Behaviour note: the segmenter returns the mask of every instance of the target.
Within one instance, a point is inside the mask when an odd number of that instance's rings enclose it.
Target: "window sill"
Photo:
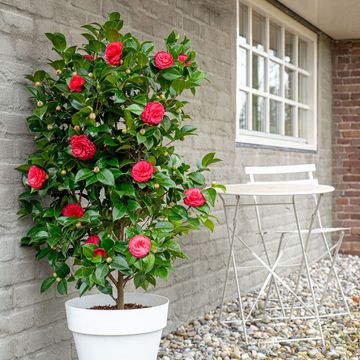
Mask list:
[[[285,151],[306,152],[317,153],[317,145],[307,143],[298,139],[293,139],[285,137],[267,136],[265,135],[261,136],[241,134],[236,138],[236,147],[241,147],[264,148],[273,149]]]

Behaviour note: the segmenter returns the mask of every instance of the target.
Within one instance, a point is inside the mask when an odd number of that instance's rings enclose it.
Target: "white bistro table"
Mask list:
[[[233,265],[236,284],[239,301],[239,311],[245,340],[248,344],[248,336],[246,327],[246,323],[257,304],[261,296],[264,294],[267,287],[269,292],[271,287],[274,282],[276,291],[283,315],[282,319],[292,320],[295,299],[302,305],[310,315],[308,318],[316,319],[320,336],[302,339],[282,339],[278,341],[319,340],[325,345],[323,333],[320,319],[318,306],[311,277],[308,256],[309,241],[312,233],[315,218],[317,217],[321,200],[324,194],[333,192],[335,187],[313,183],[255,183],[233,184],[226,185],[226,193],[218,189],[218,193],[222,201],[224,210],[230,249],[220,311],[220,321],[222,321],[222,312],[231,264]],[[265,260],[241,237],[236,233],[238,208],[246,206],[254,206],[258,212],[258,206],[274,206],[277,205],[291,205],[293,212],[296,225],[296,231],[299,241],[302,255],[301,264],[299,264],[299,269],[298,282],[294,290],[275,272],[285,248],[281,249],[281,237],[276,260],[271,265],[262,230],[259,229],[266,255]],[[236,262],[234,251],[234,246],[235,238],[239,240],[240,242],[268,272],[266,279],[248,315],[245,317]],[[297,205],[297,201],[299,197],[309,196],[310,195],[317,197],[308,228],[305,230],[301,229]],[[305,304],[298,292],[300,276],[305,266],[307,279],[311,294],[311,304]],[[280,285],[292,295],[293,299],[292,305],[288,314],[284,309],[279,291]],[[254,202],[240,203],[240,198],[251,196]],[[227,209],[234,208],[234,214],[231,224],[229,220],[229,215]],[[257,197],[268,197],[268,202],[257,202]],[[228,202],[235,198],[235,202],[230,203]]]

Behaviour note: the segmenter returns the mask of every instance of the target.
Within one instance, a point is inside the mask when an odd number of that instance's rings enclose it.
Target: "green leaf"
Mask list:
[[[114,257],[111,263],[111,267],[120,271],[125,274],[129,274],[129,271],[131,274],[131,269],[127,261],[124,256],[118,255]]]
[[[94,251],[96,247],[94,244],[86,244],[82,246],[82,252],[86,259],[91,260],[94,256]]]
[[[58,292],[62,295],[67,295],[67,283],[66,279],[63,279],[58,283],[57,288]]]
[[[144,272],[146,273],[150,272],[153,268],[155,263],[155,256],[154,254],[150,252],[147,256],[142,259],[144,266]]]
[[[166,174],[158,172],[154,174],[154,178],[155,180],[158,184],[167,188],[174,188],[176,187],[176,183],[169,177]]]
[[[80,169],[77,173],[75,177],[75,183],[80,182],[78,181],[84,180],[90,177],[94,174],[92,170],[91,169],[83,168],[85,169]]]
[[[62,262],[59,262],[55,264],[55,271],[59,277],[63,278],[69,274],[70,273],[70,269],[68,265],[66,263]]]
[[[201,173],[197,172],[193,172],[188,175],[191,180],[200,185],[204,185],[205,182],[205,178]]]
[[[113,220],[115,221],[122,218],[126,213],[127,211],[125,203],[121,198],[118,191],[112,191],[110,196],[112,203],[113,206],[112,215]]]
[[[162,222],[157,222],[155,225],[156,228],[159,229],[170,231],[172,231],[174,229],[174,225],[170,222],[164,221],[160,221]]]
[[[94,272],[94,268],[92,267],[83,267],[79,269],[74,273],[75,278],[79,278],[88,277],[90,275]]]
[[[63,34],[59,33],[45,33],[46,37],[51,41],[56,51],[57,50],[59,52],[63,52],[66,48],[66,40]]]
[[[51,285],[53,285],[55,283],[56,279],[53,277],[48,277],[50,278],[45,279],[42,284],[41,287],[41,293],[42,293],[49,289]]]
[[[115,186],[115,181],[114,177],[112,173],[109,169],[102,169],[96,176],[98,181],[99,181],[105,185],[114,186]]]
[[[105,285],[105,278],[107,275],[109,271],[109,269],[108,265],[104,264],[98,264],[96,268],[95,274],[95,278],[97,281],[97,283],[103,286]]]
[[[204,156],[201,162],[201,166],[204,168],[206,168],[211,164],[216,163],[221,161],[221,159],[219,159],[215,158],[215,153],[213,152],[211,153],[209,153]]]
[[[164,267],[156,267],[154,271],[154,275],[166,280],[168,277],[168,272],[166,268]]]
[[[188,212],[185,207],[178,205],[172,207],[172,211],[179,215],[183,218],[187,218],[188,216]]]
[[[140,288],[138,287],[142,286],[146,279],[146,275],[143,273],[140,272],[136,273],[136,274],[134,278],[134,284],[136,288]]]
[[[137,115],[139,115],[143,112],[144,108],[144,107],[138,104],[133,104],[129,106],[125,109]]]
[[[214,231],[214,224],[211,220],[207,219],[204,222],[203,220],[203,224],[212,232]]]
[[[179,94],[185,89],[186,83],[184,79],[176,79],[176,80],[172,82],[171,87]]]
[[[213,206],[215,206],[216,194],[217,196],[216,190],[212,188],[209,188],[201,191],[203,195],[207,201],[207,202]]]
[[[180,78],[182,76],[177,69],[173,68],[169,68],[161,71],[161,76],[167,80],[171,80],[170,81]]]

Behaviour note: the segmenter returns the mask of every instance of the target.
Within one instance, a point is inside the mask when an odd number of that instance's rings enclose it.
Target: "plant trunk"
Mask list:
[[[117,291],[117,309],[119,310],[123,310],[124,308],[124,278],[122,273],[120,272],[118,272]]]

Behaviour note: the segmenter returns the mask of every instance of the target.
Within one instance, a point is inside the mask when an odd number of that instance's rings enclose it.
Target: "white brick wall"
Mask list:
[[[19,175],[14,169],[32,148],[31,138],[25,126],[25,119],[30,109],[23,75],[45,64],[46,58],[50,56],[50,46],[43,33],[54,31],[64,32],[73,44],[81,40],[81,25],[88,21],[102,21],[103,14],[116,10],[121,12],[126,24],[125,29],[144,39],[152,39],[159,45],[161,41],[173,28],[192,37],[194,47],[199,53],[199,63],[208,72],[210,81],[198,94],[190,108],[194,123],[199,129],[199,135],[181,144],[182,154],[193,161],[204,152],[215,150],[224,161],[215,168],[212,178],[224,183],[244,180],[242,166],[252,164],[283,164],[315,162],[319,169],[319,176],[322,182],[331,184],[331,68],[329,44],[324,38],[320,42],[320,88],[321,100],[319,104],[319,152],[315,154],[235,147],[234,94],[235,80],[234,55],[234,10],[229,0],[219,11],[212,0],[203,0],[199,2],[188,0],[45,0],[0,0],[0,200],[0,360],[64,360],[77,359],[71,340],[71,334],[67,331],[64,316],[63,298],[57,296],[53,290],[41,296],[39,290],[41,279],[47,272],[46,264],[40,265],[35,262],[32,250],[18,248],[19,240],[24,234],[30,222],[16,220],[16,197],[21,190]],[[217,212],[220,222],[211,238],[205,230],[194,233],[183,241],[191,260],[179,262],[176,273],[167,284],[161,283],[158,292],[171,298],[171,307],[168,331],[179,323],[189,320],[210,308],[218,306],[227,255],[227,243],[222,213],[218,207]],[[253,211],[248,210],[239,214],[244,226],[243,234],[254,244],[259,244],[252,234],[255,224]],[[264,211],[265,224],[281,226],[293,220],[280,213]],[[241,275],[243,289],[247,290],[259,284],[259,273],[250,272]],[[326,224],[331,222],[331,200],[327,199],[322,206]],[[237,256],[244,262],[253,263],[246,252],[240,250]],[[302,215],[309,214],[305,208]]]

